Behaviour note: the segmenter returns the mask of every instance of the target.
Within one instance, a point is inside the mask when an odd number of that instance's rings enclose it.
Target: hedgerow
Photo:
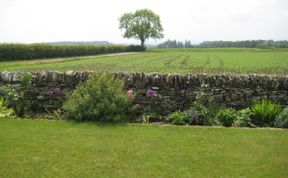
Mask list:
[[[100,45],[62,45],[40,44],[0,44],[0,60],[8,60],[31,59],[51,58],[60,57],[69,57],[78,56],[93,55],[111,53],[125,52],[140,51],[144,51],[145,49],[144,47],[131,45],[130,46],[118,45],[98,46]]]

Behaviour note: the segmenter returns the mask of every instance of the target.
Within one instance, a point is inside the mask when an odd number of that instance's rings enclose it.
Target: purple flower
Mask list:
[[[59,87],[58,87],[54,89],[54,91],[56,95],[56,96],[60,96],[62,91],[61,92],[61,88]]]
[[[155,95],[155,91],[154,91],[151,89],[147,90],[146,96],[147,95],[149,97],[154,97]]]
[[[53,94],[53,92],[50,88],[47,92],[47,94],[50,98]]]

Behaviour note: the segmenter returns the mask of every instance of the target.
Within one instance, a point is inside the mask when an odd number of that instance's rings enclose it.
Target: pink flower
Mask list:
[[[151,89],[147,90],[146,96],[147,95],[149,97],[154,97],[155,95],[155,91],[154,91]]]
[[[47,94],[50,98],[53,94],[53,92],[50,88],[47,92]]]
[[[56,96],[60,96],[62,91],[61,92],[61,88],[59,87],[58,87],[54,89],[54,91],[56,95]]]
[[[128,100],[131,101],[133,97],[133,92],[131,88],[130,91],[129,89],[127,93],[128,95]]]

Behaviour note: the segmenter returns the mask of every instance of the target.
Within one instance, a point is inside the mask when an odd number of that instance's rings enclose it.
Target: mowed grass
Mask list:
[[[283,129],[250,129],[172,126],[159,126],[126,124],[120,125],[88,123],[78,123],[67,121],[29,120],[2,120],[0,122],[0,177],[19,177],[23,178],[40,177],[157,177],[259,177],[276,177],[283,178],[288,176],[288,131]]]
[[[4,61],[0,62],[0,71],[8,70],[9,71],[31,71],[54,70],[63,71],[72,70],[81,71],[90,70],[100,72],[104,71],[117,72],[121,72],[125,71],[132,72],[182,73],[180,74],[191,73],[203,73],[218,74],[222,73],[245,74],[263,74],[288,75],[288,49],[239,49],[229,48],[223,49],[216,49],[150,49],[145,52],[115,55],[106,55],[82,57],[55,59],[51,59],[16,61]]]

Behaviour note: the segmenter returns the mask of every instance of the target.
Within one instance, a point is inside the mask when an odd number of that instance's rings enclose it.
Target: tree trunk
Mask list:
[[[141,46],[144,47],[144,44],[145,40],[144,39],[140,39],[141,41]]]

